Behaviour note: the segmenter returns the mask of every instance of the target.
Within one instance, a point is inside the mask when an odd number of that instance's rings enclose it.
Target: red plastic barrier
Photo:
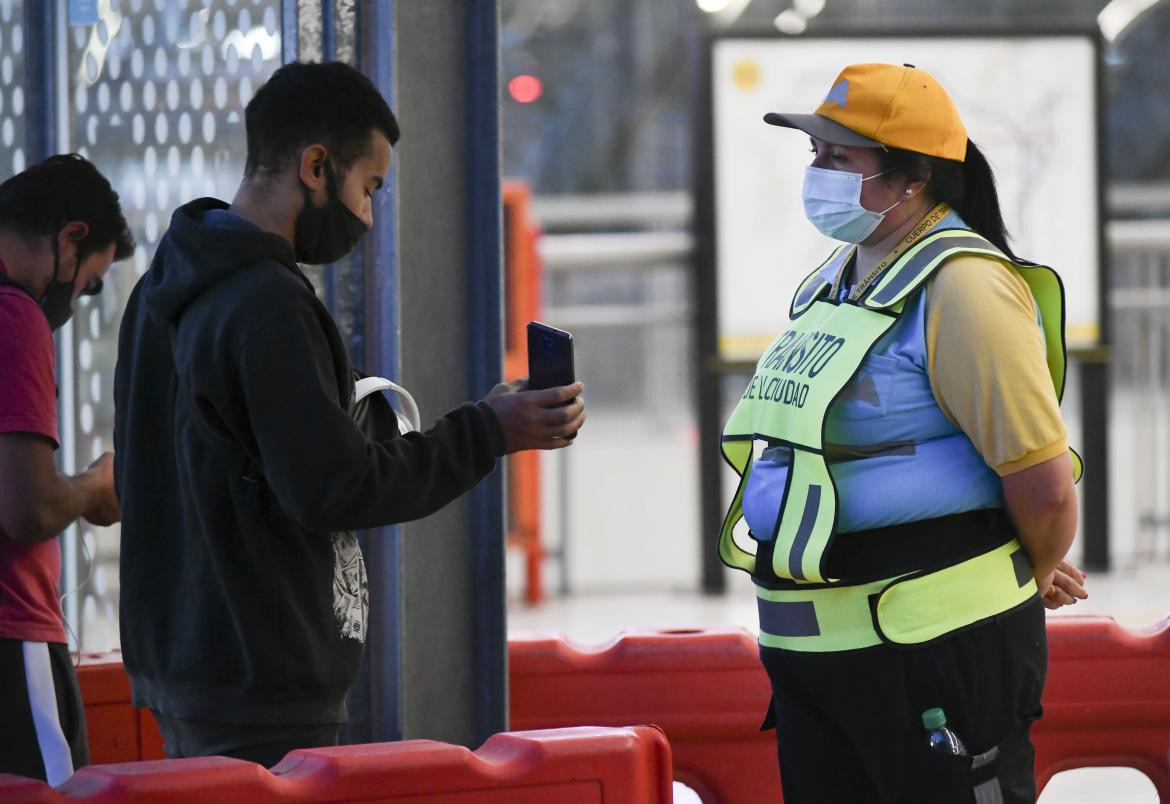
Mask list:
[[[547,804],[669,804],[672,799],[670,747],[661,731],[648,726],[622,729],[582,728],[495,735],[474,753],[463,747],[424,740],[296,750],[269,772],[257,764],[219,757],[141,762],[85,767],[56,790],[42,783],[0,774],[0,800],[7,802],[80,802],[95,804],[122,802],[305,802],[423,802],[430,804]]]
[[[706,802],[780,801],[773,733],[757,731],[771,693],[752,636],[742,629],[626,632],[609,645],[595,650],[578,650],[558,636],[536,635],[513,638],[510,643],[511,728],[519,730],[587,725],[618,726],[641,723],[660,725],[672,744],[677,778],[695,789]],[[1163,800],[1170,802],[1170,617],[1145,632],[1129,632],[1107,617],[1056,616],[1048,620],[1050,666],[1044,699],[1045,717],[1033,730],[1038,785],[1042,788],[1056,772],[1077,767],[1126,766],[1140,770],[1152,780]],[[161,756],[161,741],[149,713],[135,709],[136,732],[119,706],[129,711],[129,686],[121,669],[119,654],[85,659],[79,674],[86,703],[93,762],[104,762],[136,741],[141,758]],[[115,714],[96,714],[106,705]]]
[[[676,777],[696,789],[706,802],[780,801],[773,733],[757,731],[771,693],[751,635],[738,629],[712,629],[688,632],[629,632],[598,650],[578,650],[557,636],[534,636],[510,641],[511,728],[542,728],[588,723],[607,725],[650,722],[663,728],[674,750]],[[1148,631],[1137,633],[1120,628],[1110,617],[1058,617],[1048,620],[1050,666],[1043,703],[1045,715],[1033,732],[1039,790],[1058,771],[1079,767],[1122,766],[1137,768],[1152,780],[1162,800],[1170,803],[1170,617]]]
[[[1112,618],[1097,616],[1059,616],[1048,619],[1049,671],[1044,698],[1044,717],[1033,730],[1038,784],[1042,787],[1055,773],[1072,768],[1096,766],[1127,766],[1143,772],[1152,780],[1162,801],[1170,801],[1170,616],[1148,630],[1136,632],[1120,628]]]
[[[124,670],[120,651],[101,654],[84,654],[77,669],[77,674],[85,710],[88,738],[92,763],[101,764],[165,758],[162,738],[155,721],[149,711],[132,707],[130,684]]]
[[[753,802],[781,800],[774,732],[759,732],[771,696],[770,685],[760,663],[755,639],[745,629],[720,629],[625,632],[609,645],[593,650],[579,650],[558,636],[536,635],[510,639],[510,727],[517,730],[591,724],[607,726],[652,723],[662,728],[670,742],[674,759],[675,777],[695,790],[705,802]]]

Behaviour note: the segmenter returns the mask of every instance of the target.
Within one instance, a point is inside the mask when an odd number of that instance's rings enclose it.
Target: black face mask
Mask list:
[[[38,302],[48,321],[51,330],[56,331],[66,324],[73,315],[73,300],[75,285],[80,269],[80,258],[76,259],[73,277],[68,281],[58,281],[59,266],[59,255],[56,235],[52,240],[54,260],[54,269],[52,278]]]
[[[368,231],[366,224],[341,201],[337,190],[334,173],[327,160],[325,164],[327,199],[323,207],[317,207],[312,203],[308,187],[303,185],[305,204],[295,223],[295,245],[296,259],[300,262],[315,265],[331,263],[348,254]]]

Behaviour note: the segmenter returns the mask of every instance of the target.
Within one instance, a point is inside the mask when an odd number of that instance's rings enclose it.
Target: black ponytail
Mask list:
[[[962,163],[938,158],[900,149],[878,150],[882,171],[901,172],[912,180],[924,180],[927,184],[927,192],[937,201],[946,203],[963,218],[969,227],[992,243],[1011,259],[1018,260],[1008,243],[1008,233],[1003,220],[993,172],[985,157],[975,143],[968,139],[966,157]]]

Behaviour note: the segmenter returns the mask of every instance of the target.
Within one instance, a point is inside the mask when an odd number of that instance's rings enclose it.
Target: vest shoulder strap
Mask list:
[[[1040,310],[1040,323],[1044,334],[1047,364],[1058,401],[1063,396],[1067,366],[1066,344],[1064,338],[1064,296],[1063,285],[1058,274],[1046,266],[1010,258],[984,237],[969,229],[948,228],[932,231],[913,246],[867,291],[860,302],[864,307],[875,310],[898,310],[900,305],[915,292],[948,260],[960,255],[977,255],[992,258],[1013,269],[1027,285]],[[1083,463],[1078,454],[1070,450],[1074,468],[1074,480],[1079,481],[1083,471]]]
[[[795,318],[802,314],[814,302],[820,298],[831,289],[834,280],[843,263],[852,253],[852,245],[844,244],[836,249],[829,258],[808,275],[802,282],[793,298],[790,308],[790,318]]]
[[[969,229],[948,228],[932,231],[911,247],[866,293],[861,302],[868,309],[882,310],[891,308],[905,300],[921,287],[946,261],[961,254],[972,254],[990,257],[1010,264],[1012,261],[984,237]]]

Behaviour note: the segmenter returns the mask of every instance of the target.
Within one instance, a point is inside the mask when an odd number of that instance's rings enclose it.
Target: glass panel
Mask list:
[[[22,0],[0,0],[0,182],[26,168],[25,90],[23,83],[25,49],[24,10]]]
[[[255,91],[281,63],[280,0],[99,0],[99,23],[66,29],[67,73],[61,80],[69,101],[63,150],[76,150],[94,161],[114,184],[139,247],[132,258],[112,268],[101,296],[82,298],[71,326],[63,333],[61,358],[63,410],[71,410],[73,437],[65,444],[80,469],[111,446],[113,417],[112,384],[119,316],[131,289],[147,267],[174,208],[201,195],[231,199],[241,177],[246,153],[243,110]],[[64,605],[82,650],[104,650],[118,646],[118,529],[81,525],[82,553],[65,575],[89,580]]]

